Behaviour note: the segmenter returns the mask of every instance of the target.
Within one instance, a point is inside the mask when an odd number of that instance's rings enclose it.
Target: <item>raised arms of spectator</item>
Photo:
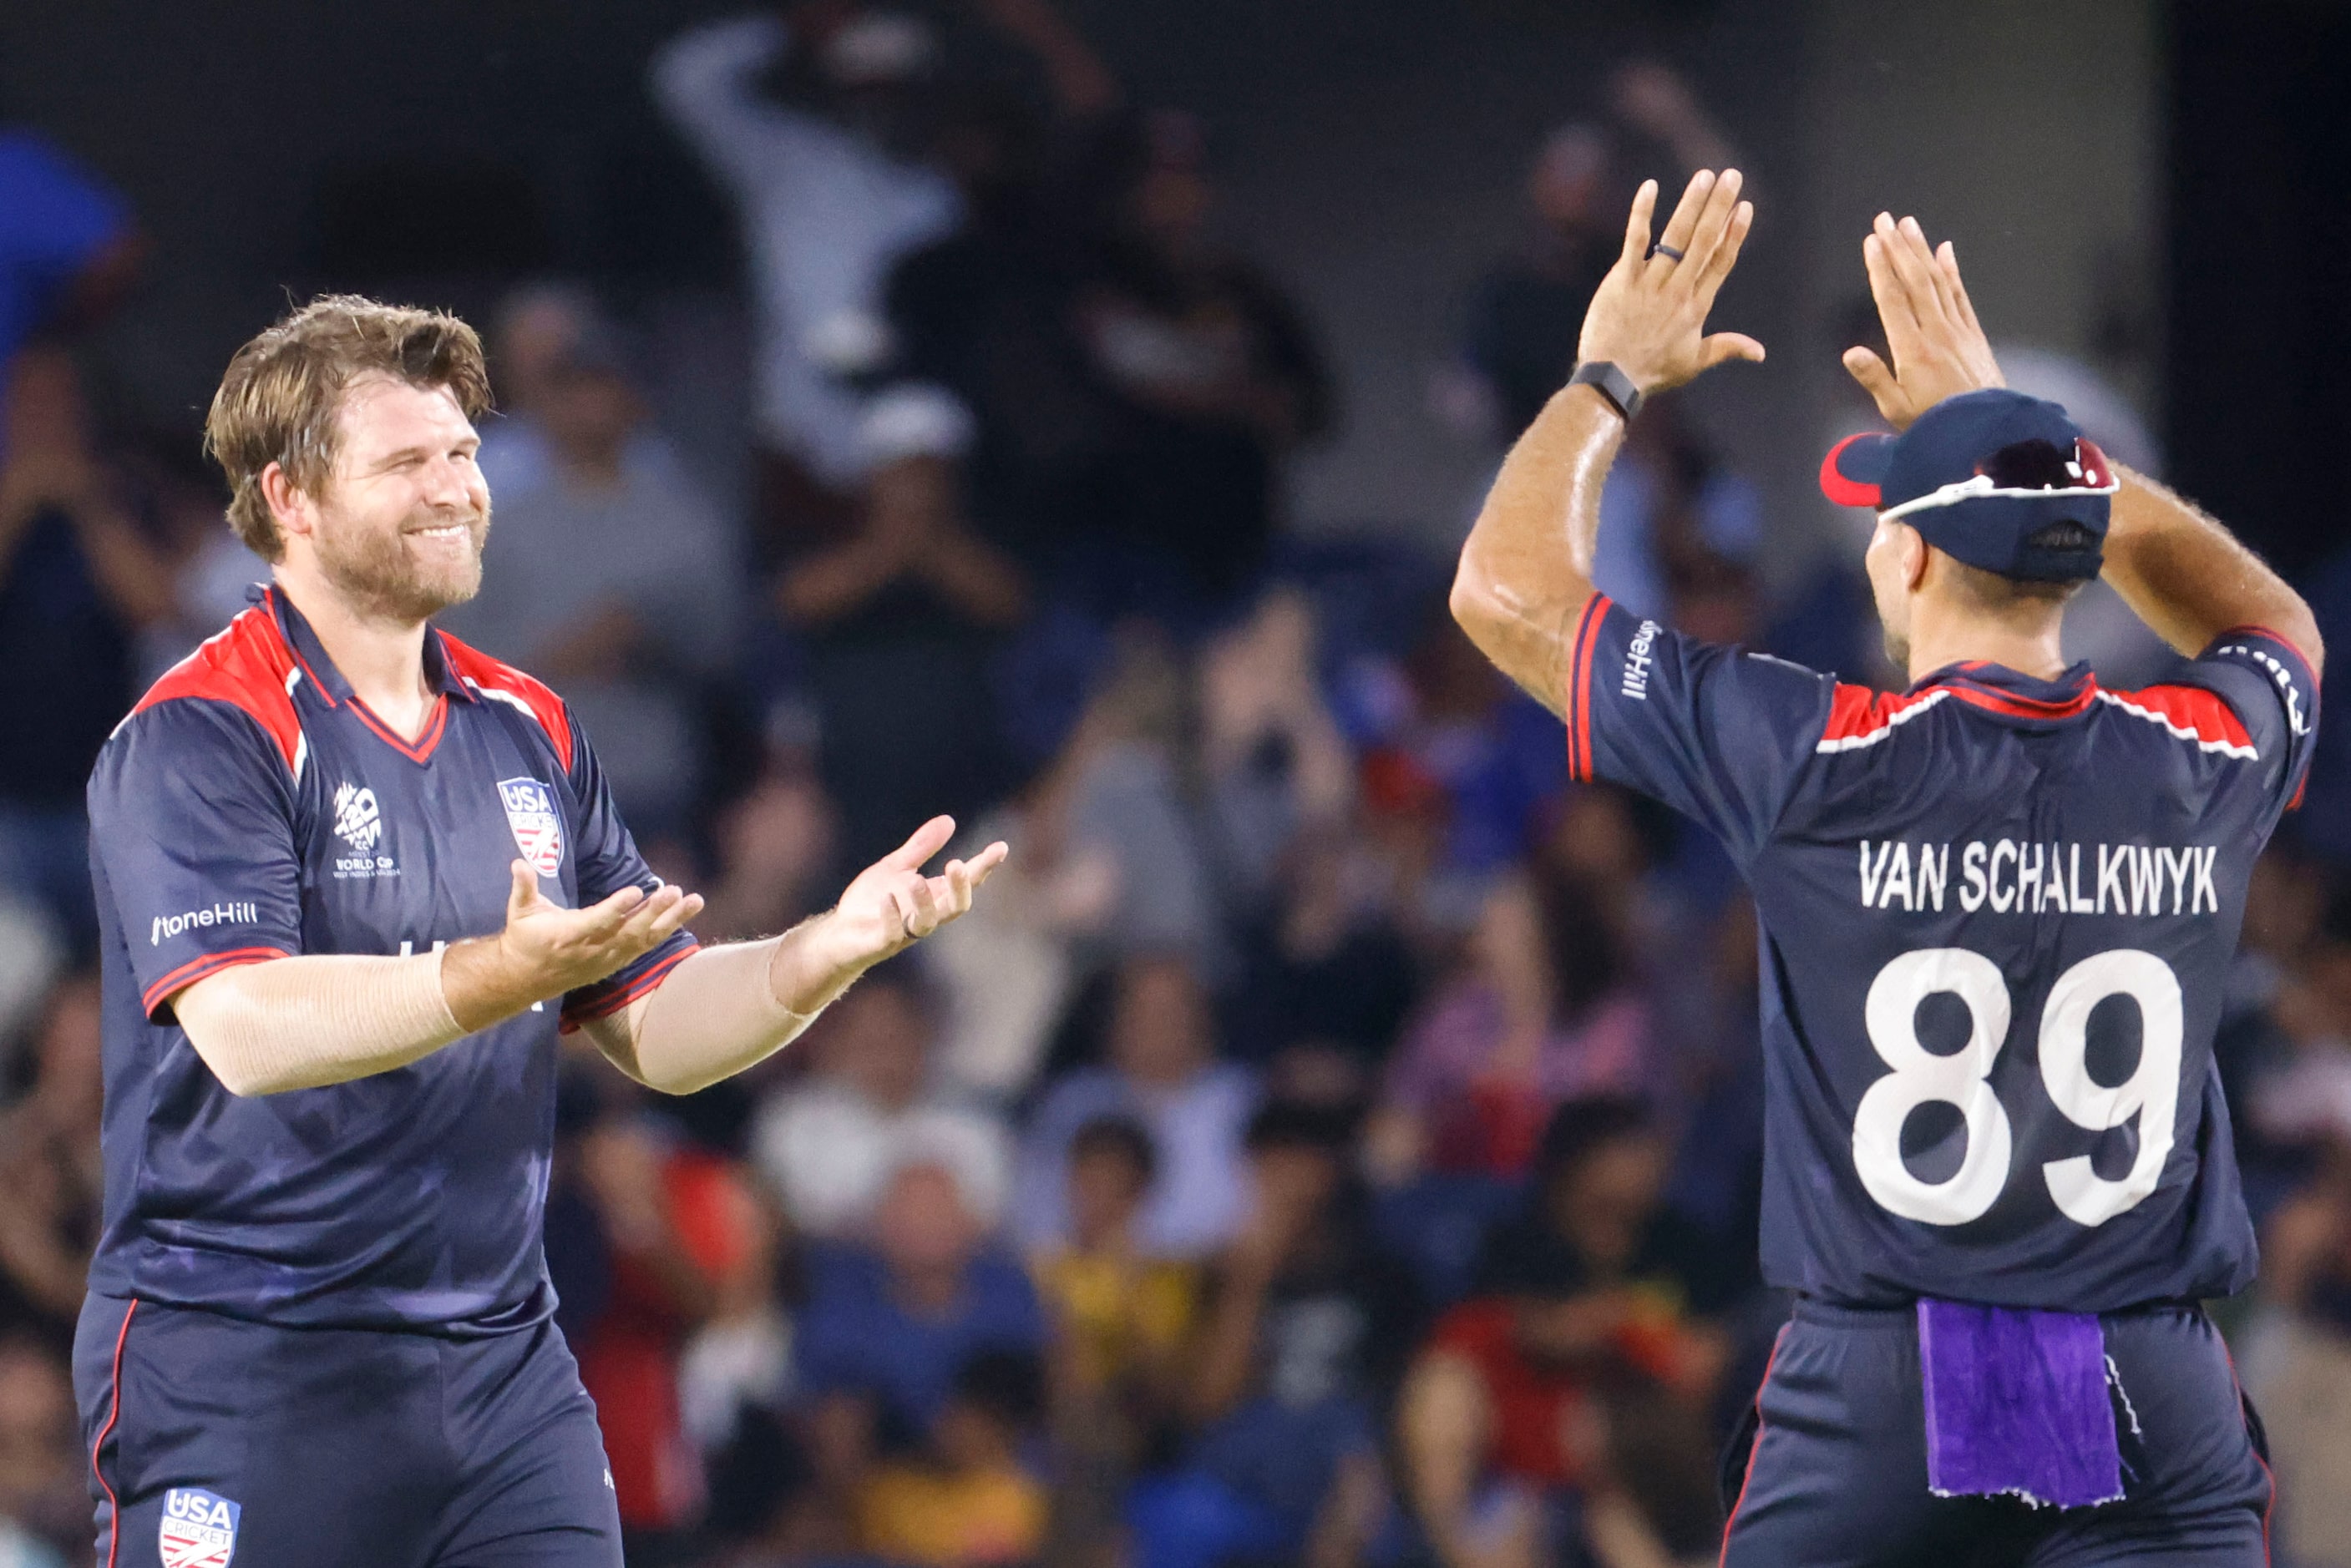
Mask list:
[[[740,190],[789,175],[797,162],[825,157],[844,143],[848,134],[820,118],[762,98],[758,90],[762,73],[782,57],[794,40],[793,28],[778,16],[761,13],[693,28],[664,44],[654,55],[650,74],[652,95],[671,121],[721,179]]]
[[[1683,166],[1691,168],[1723,168],[1737,161],[1737,155],[1726,135],[1704,109],[1685,78],[1671,67],[1655,61],[1631,61],[1616,69],[1609,83],[1609,106],[1625,123],[1666,143]]]
[[[1609,401],[1589,386],[1571,386],[1555,396],[1508,455],[1462,554],[1450,599],[1453,613],[1469,637],[1506,675],[1557,713],[1563,703],[1575,619],[1590,597],[1603,485],[1624,434],[1625,422]],[[1763,359],[1763,346],[1742,334],[1705,334],[1705,320],[1752,223],[1752,205],[1739,199],[1740,174],[1700,170],[1689,182],[1659,241],[1682,255],[1650,254],[1651,221],[1658,194],[1656,181],[1645,182],[1634,201],[1620,256],[1596,293],[1583,327],[1580,359],[1614,362],[1646,396],[1684,384],[1712,366],[1732,358]]]
[[[2116,465],[2123,484],[2113,504],[2103,575],[2147,625],[2183,655],[2200,655],[2221,633],[2244,626],[2262,626],[2291,642],[2319,670],[2325,650],[2314,615],[2301,597],[2216,520],[2155,481]],[[1946,396],[2005,384],[1960,276],[1952,244],[1931,249],[1916,220],[1880,214],[1864,245],[1865,263],[1895,363],[1891,369],[1866,347],[1848,348],[1843,362],[1897,431]]]

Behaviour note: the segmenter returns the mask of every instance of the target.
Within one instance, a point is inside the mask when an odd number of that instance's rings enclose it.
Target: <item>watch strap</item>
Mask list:
[[[1611,403],[1628,423],[1635,415],[1643,401],[1643,394],[1628,377],[1613,362],[1604,360],[1581,362],[1569,378],[1569,385],[1589,385]]]

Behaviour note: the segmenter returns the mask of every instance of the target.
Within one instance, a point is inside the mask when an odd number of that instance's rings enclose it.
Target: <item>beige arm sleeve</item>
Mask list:
[[[232,1095],[266,1095],[344,1082],[405,1065],[453,1043],[463,1035],[442,990],[439,950],[403,957],[305,955],[240,965],[206,976],[176,995],[171,1004],[197,1054]]]
[[[689,1094],[748,1068],[796,1038],[818,1015],[793,1012],[777,999],[771,971],[781,938],[702,948],[676,965],[653,992],[620,1012],[583,1025],[607,1057],[627,1075],[666,1094]]]

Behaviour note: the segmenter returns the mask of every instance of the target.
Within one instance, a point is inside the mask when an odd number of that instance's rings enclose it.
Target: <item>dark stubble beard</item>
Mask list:
[[[1907,680],[1909,665],[1910,646],[1906,638],[1882,626],[1881,632],[1882,646],[1892,669]]]
[[[468,601],[478,593],[482,576],[482,554],[491,523],[487,506],[476,514],[433,511],[413,514],[392,531],[371,531],[346,525],[319,531],[318,556],[322,573],[353,607],[366,618],[404,625],[421,622],[454,605]],[[456,521],[465,521],[475,545],[469,562],[440,574],[420,570],[409,558],[402,540],[406,531]]]

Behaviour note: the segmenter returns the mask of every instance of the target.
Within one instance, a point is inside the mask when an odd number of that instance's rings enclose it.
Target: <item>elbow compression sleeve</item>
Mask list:
[[[632,1042],[636,1063],[645,1082],[670,1093],[691,1092],[747,1068],[797,1037],[817,1016],[787,1009],[775,993],[771,971],[780,938],[701,949],[675,967],[647,1000]]]
[[[237,966],[191,986],[172,1005],[193,1046],[225,1085],[238,1095],[269,1094],[340,1083],[402,1066],[450,1044],[465,1034],[451,1012],[441,981],[441,951],[405,956],[307,955]]]

